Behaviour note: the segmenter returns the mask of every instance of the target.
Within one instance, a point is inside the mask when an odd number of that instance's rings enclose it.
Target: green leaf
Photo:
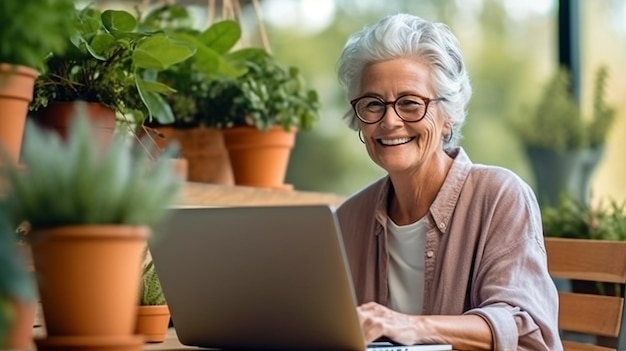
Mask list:
[[[96,34],[101,29],[101,25],[100,14],[97,12],[85,12],[84,17],[80,18],[77,32],[82,34],[84,36],[89,37]]]
[[[226,53],[234,47],[234,46],[241,37],[241,29],[238,22],[231,20],[224,20],[214,24],[208,28],[202,33],[200,34],[199,39],[204,45],[220,54]]]
[[[115,39],[111,34],[102,33],[95,36],[92,40],[89,46],[91,47],[92,51],[96,53],[101,57],[114,45]]]
[[[156,81],[154,81],[142,80],[143,89],[145,89],[145,91],[156,92],[154,93],[165,94],[176,93],[175,89],[163,83]]]
[[[214,74],[217,72],[220,65],[220,57],[218,53],[208,48],[202,46],[198,48],[198,49],[193,59],[194,61],[194,67],[199,71],[209,76]]]
[[[154,118],[161,124],[169,124],[174,122],[174,116],[170,106],[160,95],[149,89],[147,82],[142,79],[137,78],[137,87],[142,100],[148,109],[149,113],[149,118],[150,122]]]
[[[183,61],[189,58],[195,53],[195,49],[183,42],[178,42],[170,39],[163,35],[155,35],[141,42],[133,53],[133,61],[137,67],[148,69],[164,70],[172,65]]]
[[[119,10],[105,10],[101,16],[103,25],[106,29],[114,35],[117,36],[118,34],[129,33],[133,32],[137,26],[137,21],[135,17],[127,11]]]
[[[268,57],[268,53],[265,50],[257,48],[245,48],[226,54],[225,58],[231,61],[236,62],[248,62],[252,61],[253,62]]]
[[[243,65],[239,65],[233,64],[224,58],[220,57],[219,61],[219,65],[218,69],[216,73],[221,77],[237,78],[243,75],[247,72],[247,68]]]
[[[183,32],[176,32],[169,34],[169,36],[172,40],[178,41],[184,43],[195,49],[196,48],[203,45],[195,36],[189,33]]]
[[[84,39],[82,36],[79,40],[83,41],[81,42],[83,43],[79,46],[85,48],[90,55],[94,58],[101,61],[106,61],[106,57],[103,56],[93,48],[92,47],[88,42],[84,41]]]
[[[158,56],[148,52],[139,50],[133,51],[132,59],[135,64],[138,68],[151,69],[160,71],[166,69],[166,67],[163,63]]]

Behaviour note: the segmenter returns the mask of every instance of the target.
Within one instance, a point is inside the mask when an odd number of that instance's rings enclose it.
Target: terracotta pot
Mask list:
[[[108,225],[62,226],[45,230],[34,230],[28,235],[32,250],[45,325],[48,337],[70,337],[89,336],[104,337],[128,337],[134,333],[135,325],[137,298],[140,289],[141,267],[146,240],[149,234],[149,228],[140,226]]]
[[[188,160],[184,158],[174,158],[170,160],[170,161],[175,172],[183,182],[188,180],[188,169],[189,167]]]
[[[183,158],[187,159],[188,165],[188,172],[187,179],[192,182],[197,182],[227,185],[234,185],[235,182],[229,157],[224,144],[224,138],[220,129],[200,127],[187,129],[177,129],[170,127],[164,127],[160,126],[155,128],[160,133],[160,138],[156,138],[158,146],[163,147],[168,143],[173,141],[178,142],[181,148]]]
[[[33,339],[32,334],[35,320],[36,302],[32,301],[28,301],[12,300],[10,304],[13,311],[14,318],[9,329],[5,345],[0,345],[0,349],[5,350],[27,350],[31,348]]]
[[[18,163],[20,155],[23,135],[26,120],[28,112],[28,106],[33,98],[34,81],[38,75],[37,71],[29,67],[12,65],[4,63],[0,63],[0,110],[2,113],[2,118],[0,118],[0,147],[6,151],[13,162]]]
[[[167,305],[149,306],[142,305],[138,307],[136,330],[136,334],[143,335],[146,342],[153,343],[159,343],[164,341],[166,337],[170,318],[170,313]]]
[[[42,109],[32,116],[33,120],[39,125],[57,132],[63,139],[67,138],[72,120],[76,112],[76,102],[55,102]],[[93,138],[100,146],[103,151],[109,145],[114,134],[116,126],[116,115],[114,110],[100,103],[88,102],[90,103],[84,103],[93,129]]]
[[[281,127],[274,127],[266,131],[261,131],[252,127],[237,127],[223,129],[224,140],[231,162],[236,185],[286,189],[284,182],[291,151],[294,145],[296,130],[286,131]]]

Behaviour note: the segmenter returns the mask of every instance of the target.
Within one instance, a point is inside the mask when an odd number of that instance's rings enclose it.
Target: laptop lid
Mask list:
[[[199,208],[172,209],[169,219],[162,225],[159,239],[151,242],[150,249],[180,341],[186,345],[217,348],[348,350],[365,350],[355,308],[355,299],[336,221],[331,208],[325,205],[297,206]]]
[[[171,209],[170,216],[159,229],[158,238],[150,243],[151,252],[179,339],[184,345],[223,349],[322,350],[365,350],[356,308],[356,301],[338,224],[332,208],[327,205],[291,205],[287,206],[196,208],[183,208]],[[451,350],[450,346],[404,347],[378,344],[379,348],[391,350]]]

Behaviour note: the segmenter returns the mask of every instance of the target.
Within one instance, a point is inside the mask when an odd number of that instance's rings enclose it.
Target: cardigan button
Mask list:
[[[428,258],[432,258],[434,256],[434,252],[432,250],[428,250],[426,253],[426,257]]]

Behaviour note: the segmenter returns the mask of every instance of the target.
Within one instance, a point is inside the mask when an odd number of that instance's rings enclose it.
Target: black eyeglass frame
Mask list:
[[[428,109],[428,107],[431,102],[444,101],[447,99],[443,97],[431,98],[426,97],[416,94],[405,94],[398,97],[392,101],[386,101],[379,97],[374,95],[365,95],[354,99],[350,101],[350,103],[357,118],[361,121],[366,124],[375,124],[381,121],[384,117],[387,111],[387,106],[391,105],[394,111],[399,118],[405,122],[410,123],[416,123],[422,120],[426,116]],[[396,108],[396,103],[400,100],[409,96],[416,97],[421,99],[425,102],[424,113],[419,119],[411,121],[404,118],[399,114]],[[357,111],[356,106],[358,102],[365,98],[373,98],[379,100],[384,106],[383,112],[378,120],[374,121],[369,121],[365,120],[361,117]]]

